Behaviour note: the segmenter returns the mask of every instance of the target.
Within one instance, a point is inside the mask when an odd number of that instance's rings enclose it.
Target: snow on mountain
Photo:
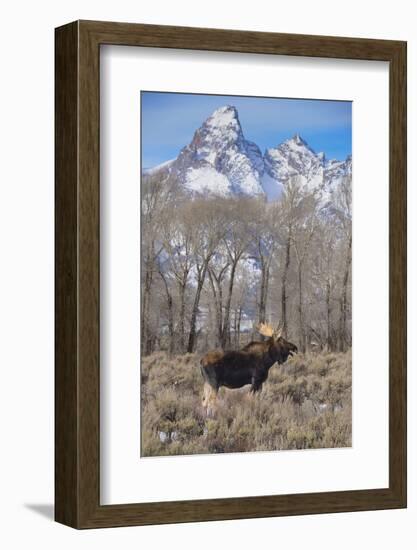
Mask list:
[[[168,171],[170,170],[170,166],[174,163],[176,159],[172,159],[167,161],[166,161],[154,167],[150,168],[146,168],[143,170],[143,174],[146,175],[152,175],[158,173],[156,172],[164,171]]]
[[[241,195],[260,195],[264,193],[260,180],[263,169],[263,162],[262,155],[257,145],[245,139],[243,133],[236,108],[232,106],[225,106],[216,110],[202,125],[195,133],[191,143],[182,149],[177,159],[171,167],[171,171],[188,190],[197,193],[210,193],[222,196],[234,194]]]
[[[333,196],[338,187],[342,182],[345,177],[352,175],[352,157],[349,155],[345,161],[332,160],[327,162],[325,166],[323,193],[323,203],[334,203]]]
[[[301,184],[307,189],[320,191],[324,199],[328,199],[334,189],[342,180],[346,176],[352,174],[352,161],[350,155],[345,161],[333,160],[327,160],[323,152],[317,153],[302,139],[300,135],[296,135],[282,143],[275,148],[267,149],[264,156],[265,168],[265,174],[284,185],[293,177],[298,177]]]
[[[325,172],[325,179],[326,183],[333,186],[341,181],[343,177],[347,176],[352,175],[352,157],[349,155],[345,161],[330,160],[326,163]]]
[[[173,176],[191,194],[209,194],[226,197],[235,195],[256,196],[266,195],[269,201],[278,199],[290,178],[297,176],[303,185],[309,190],[320,190],[327,201],[335,188],[345,175],[351,174],[352,166],[351,156],[344,161],[326,160],[324,153],[316,153],[298,134],[275,147],[267,149],[263,155],[257,145],[244,137],[237,110],[234,106],[228,105],[216,110],[195,132],[191,143],[182,149],[177,158],[150,169],[144,171],[145,174],[154,174],[160,171]]]
[[[192,193],[209,193],[220,196],[239,195],[263,195],[264,191],[260,181],[264,165],[262,155],[257,145],[245,139],[243,133],[236,108],[232,106],[224,106],[214,112],[195,133],[191,143],[182,149],[178,157],[167,165],[161,165],[145,173],[154,173],[159,170],[168,170]]]
[[[282,182],[272,176],[265,170],[261,178],[261,182],[264,192],[270,202],[278,199],[282,194],[284,190],[284,186]]]
[[[286,141],[274,148],[267,149],[264,156],[266,170],[269,175],[282,183],[286,183],[291,176],[303,176],[307,182],[313,182],[318,186],[323,180],[324,154],[316,154],[297,133],[294,137]]]
[[[201,194],[204,193],[212,193],[219,196],[227,197],[232,194],[231,185],[229,179],[219,171],[217,171],[210,166],[203,166],[194,168],[194,167],[187,168],[185,185],[189,191]]]

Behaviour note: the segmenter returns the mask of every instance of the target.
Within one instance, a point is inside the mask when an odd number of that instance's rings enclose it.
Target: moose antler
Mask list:
[[[270,324],[264,323],[259,323],[256,328],[258,332],[262,335],[266,337],[272,337],[274,333],[274,329],[273,328]]]
[[[283,327],[279,321],[278,324],[274,332],[275,337],[278,338],[280,337],[283,331]]]

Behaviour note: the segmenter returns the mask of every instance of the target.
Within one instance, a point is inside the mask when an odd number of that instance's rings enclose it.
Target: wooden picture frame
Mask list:
[[[77,21],[56,29],[56,166],[56,246],[55,477],[55,520],[75,528],[91,528],[308,514],[401,508],[406,507],[406,42],[393,41],[148,25],[85,21]],[[389,372],[389,487],[380,489],[167,502],[137,503],[118,505],[100,505],[100,486],[99,447],[100,443],[99,264],[99,64],[100,46],[105,44],[297,56],[382,61],[389,62],[390,107],[389,124]]]

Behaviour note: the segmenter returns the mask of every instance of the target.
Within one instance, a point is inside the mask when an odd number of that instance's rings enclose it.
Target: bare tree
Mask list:
[[[318,203],[315,193],[311,193],[304,195],[292,235],[292,237],[297,265],[298,293],[298,303],[299,347],[304,353],[306,350],[306,336],[304,323],[303,288],[303,274],[305,270],[305,266],[308,255],[311,250],[312,241],[317,227],[318,213],[317,209]]]
[[[318,218],[314,243],[314,257],[311,269],[311,277],[315,291],[314,295],[316,299],[314,308],[316,315],[314,326],[310,326],[310,329],[314,334],[315,339],[319,341],[320,345],[328,350],[336,349],[332,317],[336,298],[337,285],[338,253],[337,253],[339,238],[335,229],[333,220],[326,217]]]
[[[151,349],[152,338],[150,332],[150,321],[151,291],[154,279],[154,274],[158,271],[157,266],[157,259],[163,248],[161,244],[158,240],[160,226],[159,222],[161,213],[169,198],[169,194],[165,184],[165,179],[160,175],[150,175],[144,177],[142,183],[142,197],[141,204],[142,226],[144,229],[142,232],[142,274],[143,280],[141,298],[141,326],[142,336],[141,341],[142,353],[150,353]]]
[[[223,310],[224,306],[223,301],[223,287],[230,265],[229,257],[226,250],[223,253],[223,247],[219,247],[219,249],[215,255],[215,261],[208,267],[209,279],[213,296],[216,321],[216,342],[218,347],[222,347],[223,335]]]
[[[167,274],[161,265],[159,265],[159,274],[163,282],[166,295],[167,305],[168,330],[169,336],[169,352],[171,355],[174,351],[175,344],[174,323],[173,296],[171,292]]]
[[[178,204],[176,208],[167,209],[162,221],[162,241],[167,254],[170,260],[170,264],[169,268],[175,279],[178,289],[179,300],[178,315],[178,348],[182,353],[185,349],[185,326],[186,304],[186,292],[193,263],[192,245],[193,245],[194,220],[189,207],[183,204]]]
[[[192,246],[192,250],[196,288],[191,312],[190,323],[190,330],[188,339],[187,352],[191,354],[194,350],[196,336],[196,324],[201,295],[209,264],[220,242],[224,237],[226,226],[226,218],[224,209],[219,201],[209,201],[201,199],[193,201],[194,232]]]
[[[252,245],[251,249],[253,256],[259,262],[260,270],[260,284],[258,304],[258,323],[266,323],[266,318],[267,302],[269,294],[270,271],[273,258],[277,249],[279,233],[279,218],[280,214],[279,209],[275,204],[270,205],[266,204],[262,201],[257,201],[257,209],[254,221],[252,225]]]
[[[247,257],[240,262],[236,271],[234,290],[232,304],[233,316],[234,346],[236,349],[240,347],[241,332],[243,319],[252,309],[252,304],[254,304],[259,280],[254,265],[255,261],[252,257]]]
[[[352,239],[352,235],[349,235],[348,241],[346,249],[345,266],[344,270],[343,277],[342,289],[340,299],[340,310],[339,333],[339,347],[340,351],[345,351],[346,348],[347,332],[346,322],[347,318],[348,296],[348,282],[350,274],[351,266],[351,257]]]
[[[236,270],[239,262],[242,258],[247,249],[250,242],[250,234],[247,229],[253,214],[253,208],[252,210],[253,201],[238,199],[229,202],[227,212],[228,223],[223,240],[228,254],[230,266],[229,279],[228,283],[222,334],[221,343],[222,349],[230,344],[230,314]]]
[[[284,257],[281,288],[281,315],[283,327],[283,335],[287,338],[288,324],[288,306],[287,283],[291,259],[291,253],[293,242],[293,235],[299,216],[304,197],[302,191],[302,179],[296,176],[289,179],[286,185],[280,205],[281,238],[284,244]]]
[[[352,229],[351,224],[351,178],[345,178],[326,191],[329,199],[307,188],[302,178],[295,177],[286,182],[282,197],[271,203],[259,198],[234,197],[186,196],[172,177],[151,175],[143,178],[142,187],[141,351],[145,355],[156,349],[182,353],[211,345],[223,348],[241,346],[243,326],[256,321],[263,323],[281,319],[284,335],[298,336],[298,347],[304,351],[312,344],[321,348],[344,350],[350,346]]]
[[[345,351],[347,342],[347,319],[348,297],[348,284],[351,272],[352,240],[352,201],[351,176],[343,178],[334,196],[335,212],[335,216],[339,219],[343,233],[345,253],[344,256],[344,266],[340,297],[339,339],[339,347],[340,351]]]

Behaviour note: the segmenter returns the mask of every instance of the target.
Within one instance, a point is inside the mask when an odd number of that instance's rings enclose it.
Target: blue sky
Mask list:
[[[245,138],[254,142],[259,146],[263,153],[266,148],[274,147],[298,132],[317,153],[323,151],[328,159],[344,160],[351,153],[352,145],[351,129],[352,123],[352,103],[347,101],[333,101],[206,95],[156,92],[141,92],[142,134],[142,166],[148,168],[176,157],[181,149],[191,141],[195,131],[214,110],[224,105],[234,105],[237,109]]]

